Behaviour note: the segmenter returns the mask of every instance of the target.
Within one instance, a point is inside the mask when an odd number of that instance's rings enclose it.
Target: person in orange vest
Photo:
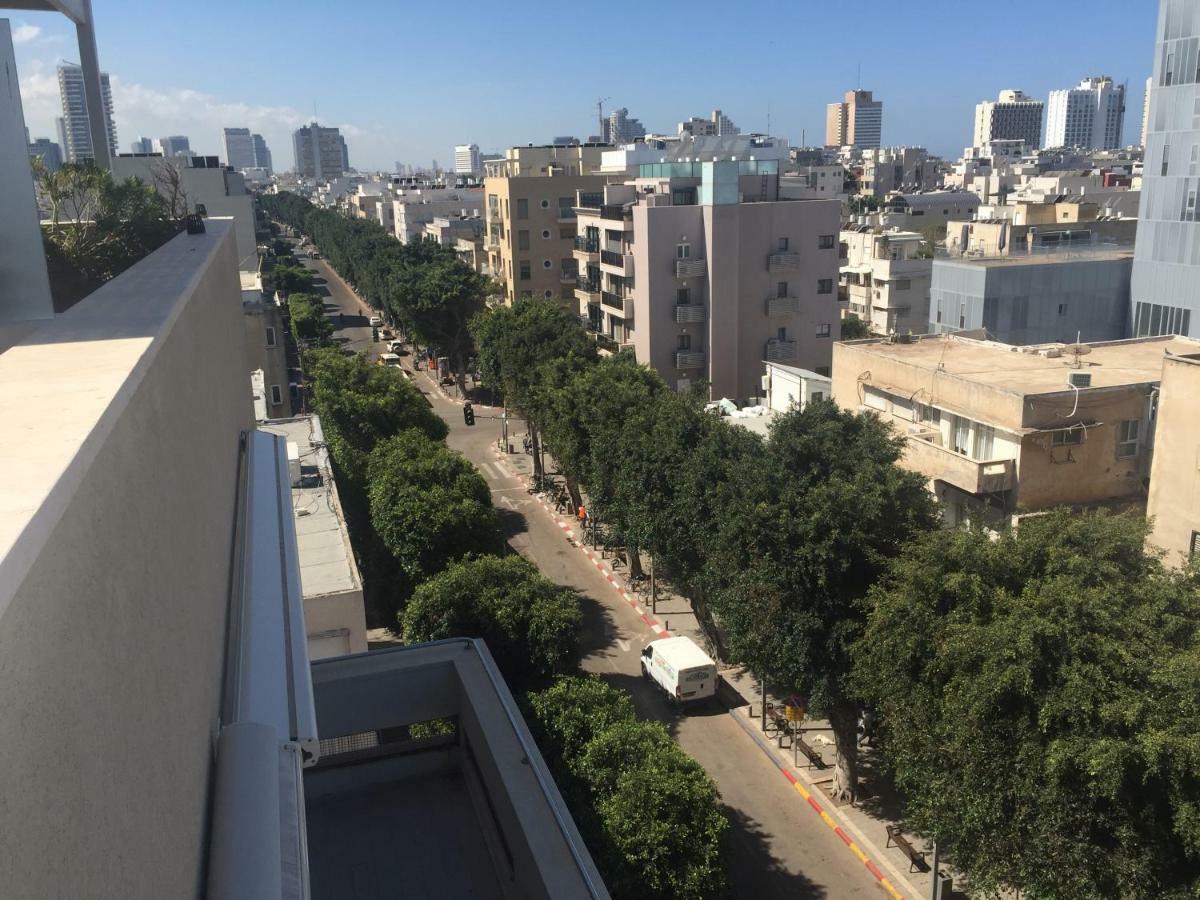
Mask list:
[[[578,509],[577,516],[581,527],[586,527],[587,521],[587,511],[585,506],[581,504]]]

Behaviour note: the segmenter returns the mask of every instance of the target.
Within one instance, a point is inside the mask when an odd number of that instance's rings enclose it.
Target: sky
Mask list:
[[[625,107],[651,131],[674,133],[678,121],[720,108],[744,131],[768,131],[797,145],[823,143],[825,106],[860,84],[884,102],[883,143],[922,147],[955,159],[970,142],[974,104],[1012,87],[1044,100],[1049,90],[1073,86],[1084,76],[1104,74],[1129,83],[1124,144],[1138,141],[1145,80],[1151,71],[1157,2],[1096,0],[1086,6],[1015,0],[975,15],[961,2],[800,4],[748,8],[726,2],[610,2],[602,7],[523,0],[510,5],[461,0],[437,15],[437,7],[384,0],[344,0],[334,3],[214,0],[201,4],[94,0],[100,67],[111,74],[120,152],[136,138],[186,133],[197,152],[223,156],[222,127],[239,125],[264,134],[278,171],[293,166],[291,131],[312,119],[342,128],[355,168],[391,170],[396,163],[451,166],[454,144],[477,142],[485,152],[570,134],[581,138],[597,133],[596,101],[606,97],[604,108]],[[60,111],[55,65],[78,57],[73,28],[61,15],[4,10],[12,23],[26,122],[33,136],[55,139],[54,119]]]

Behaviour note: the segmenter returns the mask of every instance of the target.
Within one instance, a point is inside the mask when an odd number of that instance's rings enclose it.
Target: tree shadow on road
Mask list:
[[[792,900],[815,900],[826,896],[826,891],[802,873],[789,871],[781,861],[773,855],[767,834],[757,821],[740,810],[724,805],[723,810],[730,823],[730,828],[726,835],[723,848],[724,860],[732,887],[731,896],[759,899],[768,898],[788,898]]]
[[[613,648],[612,634],[616,629],[611,611],[600,602],[584,593],[575,590],[582,614],[579,642],[581,657],[610,654]],[[606,681],[626,678],[616,673],[601,673]],[[626,687],[617,683],[617,687]]]
[[[494,509],[504,543],[509,544],[514,537],[528,532],[528,520],[522,512],[497,505]],[[509,552],[516,552],[515,548],[509,547]]]

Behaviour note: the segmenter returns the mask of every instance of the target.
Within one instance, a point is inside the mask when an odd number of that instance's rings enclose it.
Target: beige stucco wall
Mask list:
[[[337,654],[366,652],[368,648],[362,590],[338,593],[305,598],[303,602],[306,633],[309,637],[310,658],[317,659],[336,654],[319,652],[318,648],[324,644],[315,638],[324,632],[346,630],[346,648]]]
[[[197,894],[203,869],[208,790],[221,689],[239,432],[251,424],[233,231],[218,225],[203,237],[181,236],[0,357],[0,384],[11,366],[52,363],[43,354],[58,351],[65,382],[55,385],[39,378],[32,388],[49,392],[32,407],[6,410],[8,424],[45,434],[54,421],[85,429],[73,435],[61,475],[0,564],[0,804],[0,892],[6,897],[189,897]],[[0,407],[14,397],[0,390]]]
[[[1200,419],[1197,415],[1197,398],[1200,394],[1200,355],[1182,356],[1168,355],[1165,360],[1158,410],[1154,455],[1147,511],[1153,522],[1150,544],[1167,552],[1167,563],[1181,565],[1186,562],[1193,532],[1200,531]]]

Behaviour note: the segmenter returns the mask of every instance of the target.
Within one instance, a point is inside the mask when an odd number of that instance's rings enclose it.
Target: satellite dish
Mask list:
[[[1081,368],[1080,358],[1090,353],[1092,349],[1089,345],[1081,343],[1076,343],[1063,346],[1063,351],[1072,355],[1073,359],[1070,365],[1074,368]]]

